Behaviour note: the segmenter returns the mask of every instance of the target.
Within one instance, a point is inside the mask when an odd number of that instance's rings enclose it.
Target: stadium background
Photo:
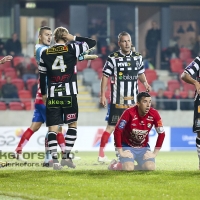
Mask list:
[[[41,21],[46,20],[49,26],[53,29],[58,26],[64,26],[69,29],[71,33],[85,36],[89,35],[89,28],[92,23],[102,23],[101,26],[104,31],[99,35],[99,39],[104,46],[108,45],[116,38],[118,33],[125,29],[131,33],[133,43],[137,51],[142,52],[145,47],[145,37],[147,32],[151,27],[152,20],[156,20],[161,30],[161,38],[158,49],[155,69],[156,75],[152,81],[161,80],[164,82],[166,91],[170,91],[170,96],[173,92],[171,88],[175,89],[167,83],[171,80],[178,81],[180,89],[184,90],[180,77],[180,72],[188,62],[184,58],[184,52],[180,57],[182,62],[181,69],[175,70],[171,67],[172,63],[168,66],[164,65],[160,59],[162,50],[170,46],[176,37],[179,37],[178,46],[184,50],[190,46],[190,39],[198,37],[200,33],[200,21],[199,16],[200,2],[197,0],[184,1],[160,0],[155,1],[151,0],[147,0],[107,1],[80,1],[34,0],[36,1],[10,0],[1,0],[0,5],[0,38],[4,41],[11,37],[12,33],[16,32],[19,36],[23,48],[22,53],[33,58],[34,52],[34,47],[36,40],[35,36],[38,29],[40,27]],[[99,85],[98,73],[96,79],[91,82],[87,83],[83,81],[84,75],[83,68],[79,72],[79,92],[80,90],[79,99],[80,110],[79,125],[82,133],[78,132],[78,134],[88,134],[88,138],[92,137],[89,150],[94,150],[93,146],[98,130],[106,126],[105,119],[106,109],[100,109],[98,105],[98,97],[97,86],[93,88],[92,83],[94,82]],[[179,104],[181,100],[175,100],[178,106],[178,110],[166,110],[160,111],[164,124],[169,130],[170,141],[168,150],[173,150],[173,147],[179,147],[183,149],[194,148],[195,135],[191,133],[192,119],[192,110],[188,111],[180,110]],[[14,145],[20,135],[20,130],[24,130],[30,125],[33,111],[33,99],[22,99],[22,108],[17,111],[8,108],[0,111],[0,133],[1,143],[4,147],[9,144],[9,139],[4,136],[8,133],[12,134],[15,140]],[[194,30],[183,33],[178,33],[178,29],[181,25],[186,28],[191,24]],[[84,133],[84,127],[94,127],[89,133]],[[2,69],[2,74],[1,82],[4,77],[5,73]],[[153,75],[149,75],[147,79],[151,79]],[[156,97],[156,93],[151,94]],[[103,63],[101,60],[101,68]]]

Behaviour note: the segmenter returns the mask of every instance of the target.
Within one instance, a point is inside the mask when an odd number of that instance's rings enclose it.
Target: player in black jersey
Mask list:
[[[193,132],[196,133],[197,133],[196,142],[197,152],[199,160],[199,171],[200,169],[200,58],[198,55],[185,69],[183,73],[181,75],[182,80],[189,84],[191,84],[195,86],[194,88],[195,90],[194,105],[194,109],[193,126]]]
[[[77,96],[78,92],[77,81],[77,72],[76,65],[78,56],[96,45],[96,41],[89,38],[74,36],[70,34],[66,28],[62,27],[57,27],[53,34],[56,44],[42,53],[39,67],[40,77],[41,92],[43,96],[43,100],[46,101],[46,125],[49,127],[48,140],[49,149],[51,152],[54,164],[53,163],[54,169],[61,169],[65,165],[72,168],[75,168],[75,166],[70,158],[70,152],[74,145],[77,136],[77,130],[78,109]],[[59,125],[63,125],[64,123],[68,125],[68,130],[66,134],[65,140],[66,144],[66,153],[64,153],[60,166],[57,156],[57,143],[56,136]],[[47,78],[48,92],[46,95],[46,79]],[[67,42],[73,42],[67,45],[66,44]]]
[[[150,86],[147,81],[144,73],[145,71],[143,64],[142,54],[132,51],[132,44],[130,35],[126,32],[121,32],[118,36],[118,43],[120,50],[112,53],[108,57],[103,69],[103,74],[101,82],[101,90],[100,103],[106,108],[107,101],[105,95],[108,83],[108,77],[111,81],[110,87],[111,85],[110,103],[108,106],[108,113],[106,119],[108,122],[106,129],[102,136],[100,145],[98,161],[100,162],[104,162],[108,161],[107,157],[104,154],[104,148],[109,139],[110,135],[114,130],[116,124],[121,115],[126,108],[133,106],[136,102],[136,97],[138,93],[138,79],[146,87],[146,91],[150,91]]]

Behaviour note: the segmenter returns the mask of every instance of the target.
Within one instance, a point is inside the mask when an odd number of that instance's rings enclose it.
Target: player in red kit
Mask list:
[[[165,134],[161,118],[157,110],[151,107],[151,96],[146,92],[142,92],[137,95],[137,105],[134,106],[124,111],[117,124],[114,131],[114,136],[115,144],[119,153],[120,157],[120,162],[113,160],[109,166],[109,170],[124,170],[129,171],[141,169],[139,170],[155,170],[155,158],[162,146],[164,140]],[[151,151],[148,143],[149,139],[149,133],[153,126],[154,126],[158,135],[157,141],[155,146],[154,151]],[[138,164],[136,168],[134,165],[134,161],[137,161]]]

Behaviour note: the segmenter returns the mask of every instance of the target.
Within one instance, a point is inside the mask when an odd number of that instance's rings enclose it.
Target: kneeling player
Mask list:
[[[137,105],[126,110],[125,110],[118,122],[114,131],[114,140],[120,156],[120,162],[113,160],[109,166],[109,170],[124,170],[128,171],[139,170],[155,170],[155,158],[162,146],[164,140],[165,134],[163,127],[161,118],[157,110],[151,107],[151,96],[146,92],[142,92],[137,95]],[[153,126],[154,125],[157,132],[158,136],[154,151],[152,152],[148,143],[149,139],[149,133]],[[136,168],[134,165],[134,161],[137,161],[138,164]]]

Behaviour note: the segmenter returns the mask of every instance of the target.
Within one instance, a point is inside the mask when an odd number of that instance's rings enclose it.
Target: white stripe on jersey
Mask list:
[[[58,92],[58,96],[63,96],[63,92]],[[58,86],[58,88],[63,86],[62,85],[62,84]]]
[[[73,92],[75,94],[77,94],[77,91],[76,82],[72,82]]]
[[[39,71],[44,72],[42,73],[46,73],[47,69],[47,68],[42,66],[38,66]]]
[[[77,74],[77,66],[75,64],[74,69],[74,74]]]
[[[112,71],[110,69],[106,69],[104,72],[110,75],[112,74]]]
[[[187,70],[189,71],[191,75],[195,74],[195,71],[192,69]]]
[[[117,100],[117,77],[116,79],[117,75],[117,70],[118,69],[114,68],[114,79],[113,92],[113,104],[116,104]]]
[[[140,74],[141,74],[145,72],[145,69],[144,68],[142,69],[137,73]]]
[[[87,43],[85,41],[82,45],[83,49],[83,52],[89,49],[89,47]]]
[[[80,49],[79,45],[76,45],[75,43],[76,55],[77,59],[80,54]]]
[[[113,70],[114,67],[111,62],[107,61],[105,65],[107,65],[111,67]]]
[[[116,66],[116,61],[115,57],[112,57],[111,59],[113,63],[113,66]],[[123,59],[122,58],[122,60],[123,60]]]
[[[199,70],[199,66],[195,61],[194,65],[197,71]]]
[[[70,92],[69,83],[65,83],[66,93],[66,95],[70,95],[71,93]]]
[[[130,97],[131,95],[131,88],[132,84],[129,80],[128,82],[128,86],[127,93],[127,97]],[[132,104],[132,101],[130,100],[126,101],[129,103],[127,104]]]
[[[124,82],[120,82],[120,104],[124,104]]]
[[[136,80],[134,83],[134,101],[136,104],[137,101],[137,97],[136,99],[137,95],[136,91],[138,90],[138,85]]]
[[[80,46],[79,45],[81,44],[77,44],[75,43],[71,44],[71,45],[73,49],[75,45],[76,53],[76,54],[77,59],[79,55],[85,51],[89,49],[89,47],[87,43],[85,42],[82,43],[83,52],[80,51]],[[73,45],[74,45],[74,46],[73,47]]]
[[[54,97],[54,94],[55,86],[51,86],[50,91],[50,97]]]

